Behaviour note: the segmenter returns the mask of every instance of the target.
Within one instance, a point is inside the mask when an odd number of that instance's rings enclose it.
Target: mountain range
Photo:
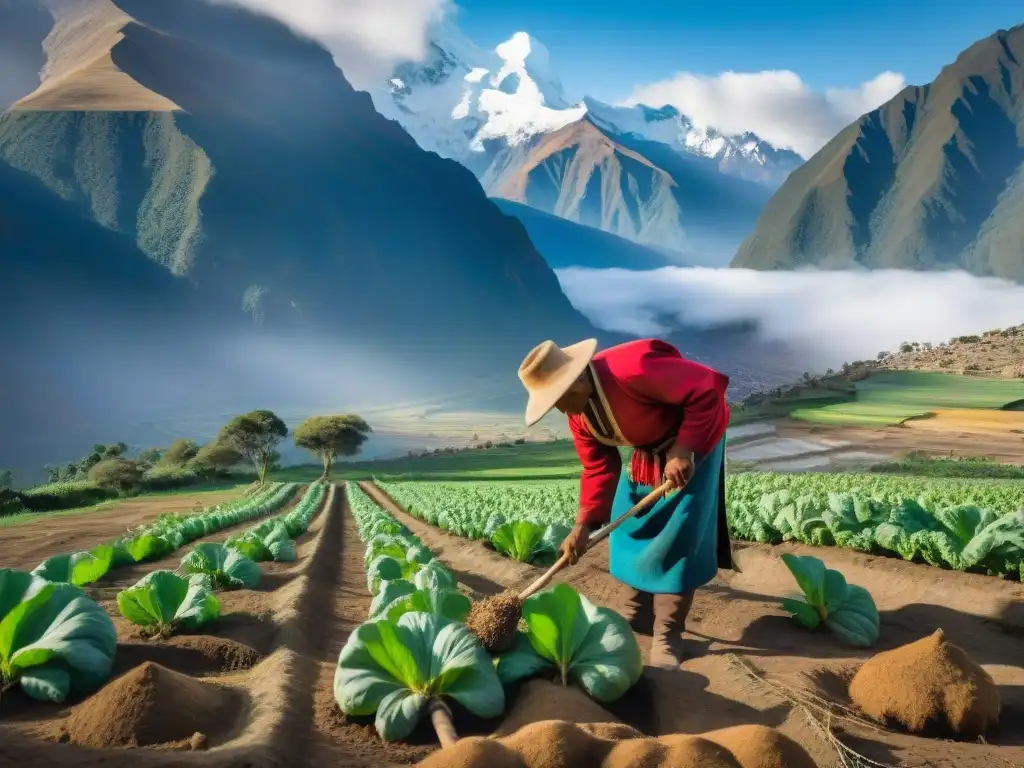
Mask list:
[[[832,268],[964,269],[974,274],[1024,282],[1024,25],[1000,31],[966,49],[928,85],[907,87],[888,102],[848,126],[786,180],[770,200],[731,264],[764,270],[813,266]]]
[[[216,419],[249,406],[341,407],[359,395],[381,398],[468,392],[461,407],[520,408],[522,395],[512,373],[528,349],[547,337],[564,344],[594,335],[606,346],[626,339],[597,330],[573,308],[519,219],[501,212],[467,167],[421,148],[400,125],[377,114],[369,95],[352,89],[326,49],[271,20],[231,6],[188,0],[5,0],[0,3],[0,31],[19,63],[4,80],[9,108],[0,115],[0,285],[11,286],[0,305],[0,327],[21,329],[4,341],[8,364],[0,384],[0,433],[19,437],[0,444],[0,466],[35,466],[78,454],[98,440],[116,440],[158,414]],[[681,334],[675,339],[685,353],[727,369],[738,392],[765,385],[765,369],[780,368],[776,379],[793,375],[777,350],[757,344],[748,328]],[[573,238],[608,235],[564,220]]]
[[[644,244],[687,253],[689,263],[725,266],[773,191],[803,159],[791,150],[775,148],[752,133],[732,137],[696,123],[671,106],[612,106],[588,97],[577,100],[566,95],[545,46],[524,32],[517,33],[493,51],[482,51],[447,20],[434,27],[425,60],[399,64],[386,84],[371,93],[378,111],[399,122],[422,147],[470,167],[490,196],[513,201]]]

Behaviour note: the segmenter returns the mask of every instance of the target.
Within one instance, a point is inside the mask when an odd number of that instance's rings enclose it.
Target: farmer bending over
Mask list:
[[[661,340],[645,339],[619,345],[595,354],[597,342],[593,338],[562,349],[549,340],[532,349],[520,367],[519,376],[529,394],[525,423],[532,426],[554,407],[565,414],[582,467],[580,502],[576,525],[560,546],[573,565],[585,551],[592,530],[623,514],[666,479],[675,490],[617,528],[610,536],[610,574],[631,589],[626,617],[634,623],[654,620],[651,665],[678,667],[682,662],[681,640],[696,589],[712,580],[720,568],[731,569],[733,565],[725,515],[725,433],[730,418],[725,396],[728,377],[683,357],[677,349]],[[632,447],[632,458],[624,469],[618,447]]]

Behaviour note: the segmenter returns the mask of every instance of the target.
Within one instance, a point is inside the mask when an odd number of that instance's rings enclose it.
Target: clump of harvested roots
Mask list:
[[[522,603],[514,591],[506,591],[496,596],[487,598],[473,604],[465,623],[470,632],[477,637],[486,650],[493,653],[500,653],[509,649],[514,641],[521,614]]]

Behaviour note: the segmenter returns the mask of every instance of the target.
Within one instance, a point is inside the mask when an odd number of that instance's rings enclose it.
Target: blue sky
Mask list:
[[[909,83],[929,82],[962,49],[997,30],[1024,22],[1024,0],[779,0],[775,2],[660,0],[609,1],[605,0],[455,0],[461,8],[457,23],[476,43],[490,48],[520,30],[528,32],[549,47],[557,70],[570,95],[588,94],[609,102],[627,97],[634,85],[670,78],[678,70],[710,75],[729,70],[750,72],[774,69],[792,69],[812,88],[853,87],[887,69],[904,74]]]

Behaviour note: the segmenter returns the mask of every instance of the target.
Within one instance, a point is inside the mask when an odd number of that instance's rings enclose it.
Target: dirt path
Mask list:
[[[732,659],[737,653],[775,679],[793,680],[824,667],[841,671],[871,655],[840,645],[830,634],[801,631],[778,606],[778,598],[792,594],[797,586],[778,556],[784,551],[814,555],[872,593],[882,614],[882,635],[877,651],[900,646],[943,628],[950,640],[964,648],[991,673],[1001,689],[1004,704],[1003,725],[987,745],[945,743],[892,734],[881,737],[871,732],[849,736],[850,743],[875,761],[938,768],[985,768],[1024,764],[1024,588],[1020,584],[979,575],[959,573],[832,548],[814,549],[797,544],[780,547],[735,545],[742,573],[724,572],[698,593],[687,627],[688,660],[679,672],[646,669],[643,681],[611,710],[626,722],[648,733],[699,732],[749,721],[774,726],[798,740],[823,766],[832,764],[836,754],[785,701],[755,685]],[[458,572],[475,574],[485,594],[507,587],[522,588],[541,570],[511,561],[475,543],[456,537],[412,518],[384,493],[368,484],[366,490]],[[602,544],[575,567],[557,576],[597,603],[622,612],[626,590],[608,574],[608,544]],[[645,654],[650,645],[650,626],[637,626],[637,638]]]
[[[123,534],[128,530],[166,513],[191,513],[195,510],[197,502],[206,507],[233,500],[241,496],[242,490],[229,490],[126,500],[113,508],[71,515],[55,514],[52,518],[44,517],[18,525],[0,528],[0,567],[30,570],[47,558],[54,555],[91,549]]]

